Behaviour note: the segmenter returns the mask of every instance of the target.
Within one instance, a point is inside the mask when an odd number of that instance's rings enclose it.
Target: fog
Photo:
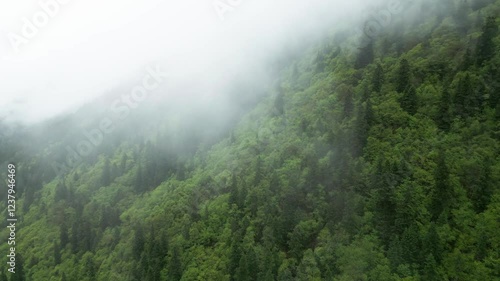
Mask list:
[[[292,47],[322,34],[337,24],[347,22],[360,17],[370,1],[361,1],[311,0],[307,1],[285,0],[272,1],[258,0],[183,1],[160,0],[111,0],[105,1],[89,0],[83,1],[75,0],[9,1],[1,0],[0,8],[0,121],[20,121],[28,124],[41,121],[65,112],[72,112],[82,105],[126,84],[132,86],[143,78],[147,67],[158,67],[169,74],[167,81],[170,90],[159,90],[157,94],[168,101],[194,95],[209,97],[219,94],[230,85],[236,77],[245,77],[256,83],[264,79],[271,79],[266,71],[270,61]]]

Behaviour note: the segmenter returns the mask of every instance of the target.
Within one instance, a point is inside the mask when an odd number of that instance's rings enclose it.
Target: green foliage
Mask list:
[[[494,57],[496,51],[498,51],[498,48],[493,41],[496,36],[497,36],[498,32],[498,26],[496,22],[496,17],[491,16],[486,19],[486,22],[482,29],[482,33],[478,40],[476,51],[476,56],[477,58],[476,63],[480,66],[488,60]]]
[[[16,241],[16,248],[22,255],[10,280],[215,280],[219,281],[270,280],[497,280],[500,275],[499,232],[500,224],[500,154],[498,61],[499,38],[496,18],[488,18],[479,27],[469,20],[500,10],[498,1],[474,1],[465,4],[450,0],[422,3],[426,11],[413,26],[399,18],[374,42],[353,55],[340,42],[355,40],[340,33],[307,51],[283,72],[278,93],[264,98],[226,134],[215,139],[195,141],[195,134],[186,134],[177,146],[172,145],[166,130],[158,129],[151,138],[118,139],[84,163],[57,178],[51,177],[40,160],[57,148],[48,148],[40,155],[18,161],[23,169],[19,180],[27,189],[20,191],[22,226]]]

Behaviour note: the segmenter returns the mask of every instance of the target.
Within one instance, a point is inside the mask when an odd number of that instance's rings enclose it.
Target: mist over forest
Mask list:
[[[262,1],[228,0],[194,1],[151,0],[99,1],[42,0],[38,1],[0,2],[0,209],[4,217],[0,230],[0,281],[189,280],[241,281],[478,280],[500,280],[500,44],[498,0],[360,0]]]

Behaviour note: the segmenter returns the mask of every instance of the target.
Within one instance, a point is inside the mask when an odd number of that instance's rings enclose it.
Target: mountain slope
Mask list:
[[[443,15],[434,3],[423,2],[421,9],[428,12],[412,25],[399,18],[374,42],[354,52],[344,46],[355,39],[337,36],[309,49],[300,59],[292,62],[273,90],[218,143],[202,142],[195,155],[178,156],[168,143],[167,132],[159,130],[159,136],[143,140],[131,138],[105,147],[91,163],[83,163],[68,172],[25,193],[18,203],[23,206],[17,245],[23,272],[17,272],[17,280],[392,280],[500,280],[500,240],[497,233],[500,226],[500,116],[499,93],[500,39],[498,28],[500,1],[442,1],[457,8]],[[19,167],[31,167],[36,171],[41,168],[31,163],[19,163]],[[8,252],[4,242],[0,249]]]

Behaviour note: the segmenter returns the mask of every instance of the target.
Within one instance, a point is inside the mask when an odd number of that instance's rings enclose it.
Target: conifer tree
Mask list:
[[[381,65],[379,64],[377,64],[377,66],[374,72],[372,79],[372,87],[373,91],[378,93],[381,91],[383,83],[384,83],[384,71]]]
[[[498,26],[497,26],[495,17],[491,16],[488,17],[484,26],[483,25],[482,34],[478,40],[476,51],[476,62],[480,67],[484,63],[489,60],[495,55],[496,50],[495,44],[493,40],[497,35],[498,31]]]
[[[451,107],[451,97],[448,90],[445,88],[443,91],[439,102],[436,122],[438,126],[438,128],[444,131],[448,131],[450,128],[452,120],[451,111],[450,113]]]
[[[402,59],[399,65],[398,74],[396,82],[396,91],[400,93],[404,93],[406,89],[410,88],[410,70],[411,72],[410,67],[408,60],[404,59]]]
[[[374,58],[374,46],[373,41],[370,41],[366,46],[361,49],[360,49],[355,65],[356,68],[363,68],[373,62]]]

